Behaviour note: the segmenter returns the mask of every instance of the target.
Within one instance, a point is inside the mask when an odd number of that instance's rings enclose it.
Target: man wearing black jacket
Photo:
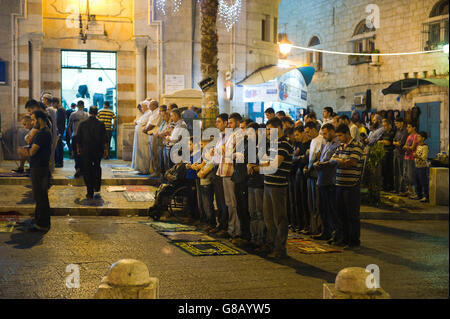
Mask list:
[[[93,199],[94,192],[100,192],[101,182],[101,164],[100,166],[102,155],[106,158],[108,149],[106,142],[107,141],[106,134],[106,130],[104,124],[96,118],[98,112],[98,108],[92,105],[89,110],[89,118],[81,123],[79,125],[77,137],[77,152],[81,155],[83,166],[83,175],[87,190],[86,199]]]

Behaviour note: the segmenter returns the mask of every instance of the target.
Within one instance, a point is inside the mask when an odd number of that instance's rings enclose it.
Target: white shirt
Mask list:
[[[150,115],[146,124],[146,128],[147,128],[152,125],[155,127],[151,130],[149,130],[147,134],[154,134],[158,132],[160,124],[161,124],[162,120],[159,107],[152,111],[151,115]]]
[[[172,146],[176,144],[181,138],[183,129],[187,129],[186,123],[182,120],[180,119],[176,124],[175,122],[175,126],[170,136],[169,137],[169,141],[167,146],[171,147]]]
[[[350,123],[349,127],[350,133],[352,138],[359,142],[360,140],[360,132],[358,128],[354,123]]]
[[[92,90],[94,94],[106,94],[106,86],[103,81],[97,81],[93,86]]]
[[[318,159],[320,155],[319,154],[326,143],[326,140],[319,134],[316,138],[312,139],[310,146],[309,153],[309,166],[310,166]]]

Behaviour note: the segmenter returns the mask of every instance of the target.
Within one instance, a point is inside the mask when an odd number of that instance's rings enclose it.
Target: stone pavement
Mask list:
[[[362,221],[362,248],[358,251],[346,251],[339,253],[308,255],[287,250],[290,258],[284,261],[274,262],[252,254],[239,256],[193,257],[168,243],[167,239],[148,226],[138,223],[143,217],[59,217],[52,217],[52,228],[45,236],[16,230],[12,233],[0,233],[0,298],[91,298],[102,277],[113,262],[123,258],[139,259],[148,265],[151,275],[160,278],[160,298],[322,298],[322,283],[333,282],[337,273],[343,268],[352,266],[365,267],[370,264],[377,264],[380,269],[381,286],[395,298],[448,298],[449,266],[448,253],[449,226],[447,221]],[[66,268],[70,264],[80,265],[81,287],[69,289],[65,286]]]

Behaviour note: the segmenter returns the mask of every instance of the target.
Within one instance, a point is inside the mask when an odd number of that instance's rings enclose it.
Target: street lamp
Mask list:
[[[284,34],[284,35],[283,39],[279,42],[279,46],[280,52],[283,56],[285,56],[289,55],[292,49],[292,44],[287,38],[287,34]]]

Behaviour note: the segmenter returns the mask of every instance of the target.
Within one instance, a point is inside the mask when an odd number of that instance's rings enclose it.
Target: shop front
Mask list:
[[[264,112],[269,108],[273,108],[276,112],[283,111],[294,120],[303,119],[308,103],[308,85],[311,81],[314,73],[314,68],[310,67],[291,67],[269,66],[257,71],[238,84],[243,89],[243,102],[245,103],[248,117],[256,122],[260,123],[264,123]]]

